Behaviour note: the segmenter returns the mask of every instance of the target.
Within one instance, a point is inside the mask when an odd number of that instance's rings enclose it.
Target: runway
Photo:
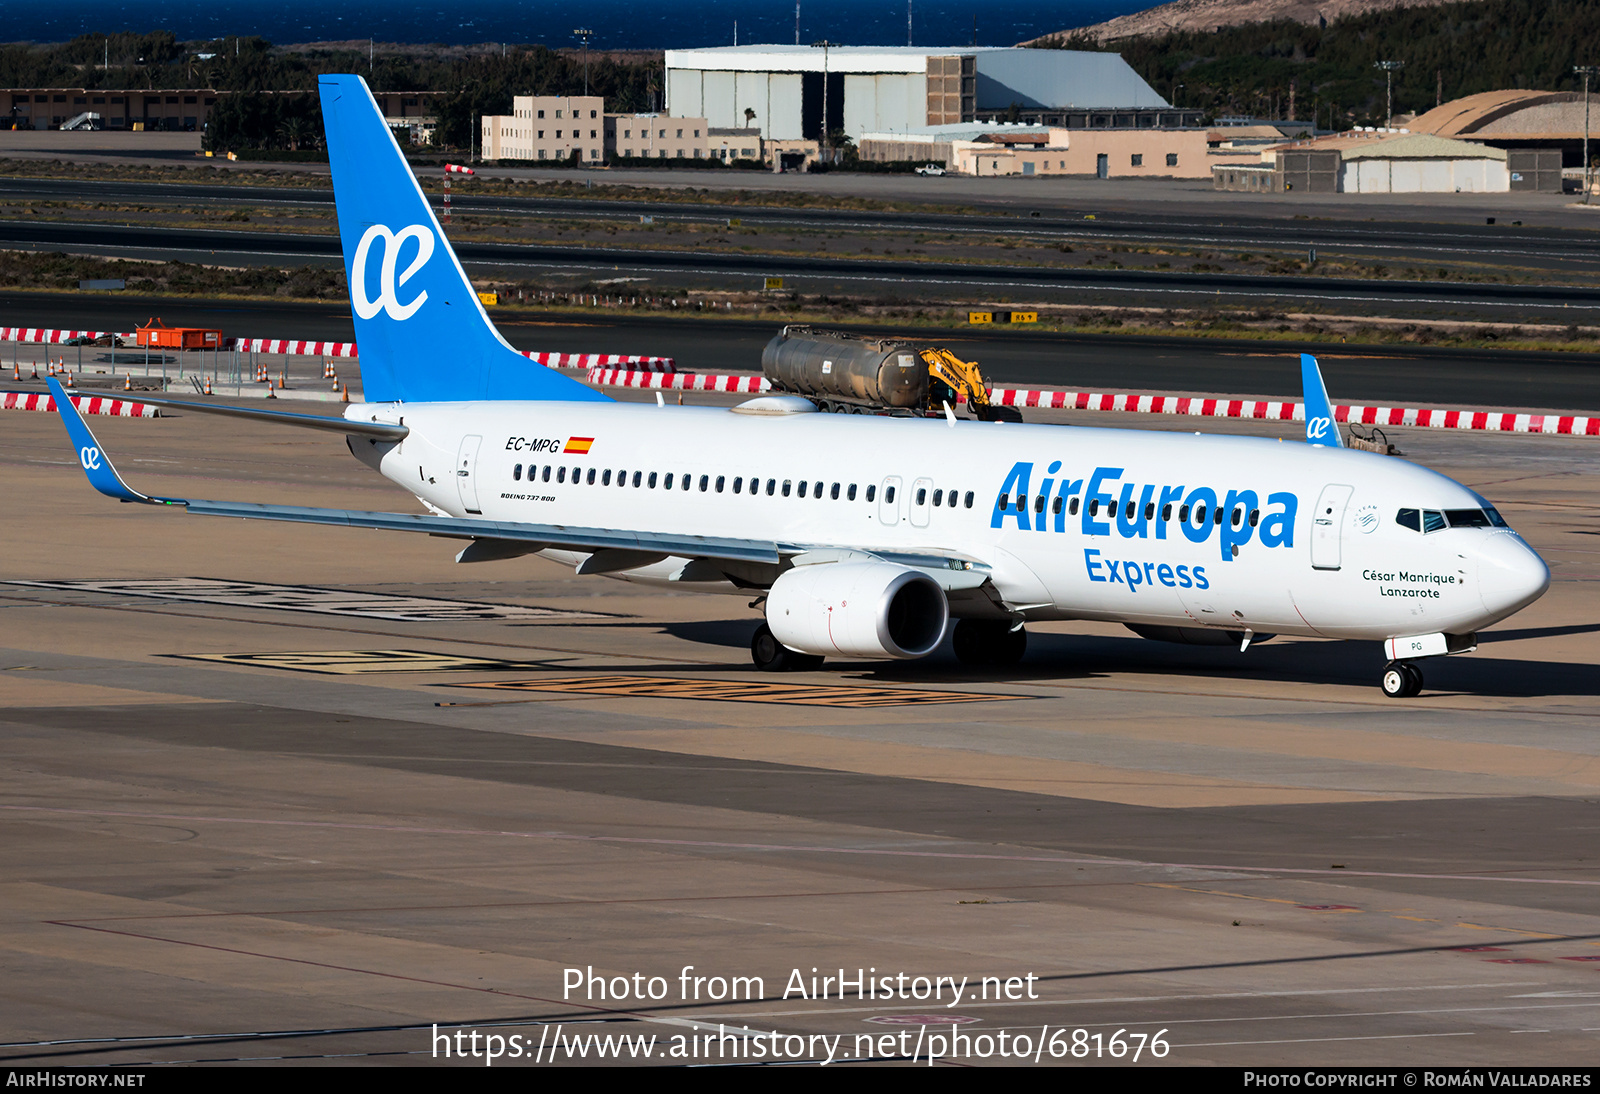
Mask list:
[[[1128,241],[1199,248],[1264,249],[1299,254],[1313,247],[1326,256],[1353,256],[1400,261],[1458,260],[1465,256],[1488,264],[1549,270],[1600,265],[1600,226],[1552,195],[1504,195],[1519,203],[1471,221],[1451,215],[1449,207],[1363,194],[1364,205],[1347,204],[1340,212],[1318,206],[1315,216],[1300,215],[1278,203],[1254,202],[1239,195],[1216,195],[1235,207],[1226,210],[1161,180],[1118,192],[1111,201],[1037,201],[1034,188],[1007,195],[991,187],[986,196],[963,195],[965,204],[949,207],[946,183],[900,178],[895,191],[877,196],[904,204],[927,202],[922,208],[889,207],[866,210],[784,205],[744,190],[750,178],[720,179],[724,201],[654,199],[645,191],[635,200],[560,196],[535,190],[524,196],[475,192],[473,182],[458,179],[452,205],[459,214],[513,218],[528,222],[582,219],[625,223],[647,216],[680,223],[717,224],[736,217],[747,227],[860,233],[887,230],[1033,238],[1089,244]],[[231,209],[250,206],[332,211],[332,189],[314,187],[0,177],[0,204],[45,201],[129,203],[159,207],[194,205]],[[852,198],[863,180],[835,176],[828,181],[840,198]],[[440,171],[423,168],[422,177],[437,177]],[[564,181],[547,173],[545,181]]]
[[[943,1035],[949,1064],[1021,1062],[1020,1036],[1040,1061],[1163,1064],[1590,1064],[1600,1022],[1600,872],[1592,855],[1600,768],[1595,677],[1600,449],[1581,439],[1394,431],[1409,456],[1471,484],[1495,502],[1552,565],[1550,594],[1485,636],[1479,653],[1428,664],[1428,690],[1417,701],[1385,701],[1375,685],[1382,654],[1365,644],[1285,639],[1246,652],[1155,644],[1102,624],[1035,627],[1019,671],[974,675],[943,652],[923,663],[834,665],[774,680],[750,668],[746,597],[693,596],[576,577],[533,559],[456,566],[452,547],[427,537],[217,521],[141,506],[117,506],[91,493],[51,415],[14,414],[0,437],[0,479],[13,515],[0,527],[0,995],[7,1065],[322,1061],[483,1065],[439,1056],[434,1028],[520,1037],[528,1052],[498,1065],[601,1062],[591,1034],[654,1038],[637,1063],[746,1062],[757,1043],[787,1060],[885,1063],[924,1058]],[[94,423],[102,443],[134,486],[163,493],[343,507],[405,509],[410,499],[351,461],[338,438],[312,438],[194,416]],[[837,980],[888,977],[893,993],[838,998]],[[1272,435],[1284,425],[1227,421],[1205,428]],[[1105,425],[1105,415],[1054,414],[1064,424]],[[593,976],[628,998],[594,998]]]
[[[478,276],[573,278],[573,285],[661,280],[662,285],[756,292],[768,277],[782,277],[787,288],[913,301],[932,293],[955,299],[992,299],[1002,293],[1026,293],[1026,299],[1107,306],[1256,306],[1264,302],[1300,309],[1511,322],[1584,323],[1600,321],[1600,295],[1587,285],[1162,272],[1049,264],[1021,265],[861,259],[838,255],[752,254],[710,243],[690,249],[616,248],[454,241],[453,245],[463,265]],[[158,230],[115,225],[0,220],[0,247],[20,251],[63,252],[130,259],[272,266],[341,263],[336,235],[163,227]]]

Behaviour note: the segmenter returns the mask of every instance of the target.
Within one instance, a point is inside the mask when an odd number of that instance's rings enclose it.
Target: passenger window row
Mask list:
[[[689,491],[697,485],[700,492],[724,493],[730,486],[727,476],[699,475],[697,484],[692,474],[632,471],[630,480],[629,471],[578,467],[570,467],[570,483],[575,484],[627,487],[656,489]],[[764,487],[760,478],[736,476],[731,479],[731,493],[754,496],[763,492],[768,496],[792,497],[822,499],[825,495],[832,500],[856,501],[858,494],[858,484],[827,483],[818,481],[767,478]],[[566,466],[544,465],[528,465],[526,469],[527,481],[563,484],[569,482],[569,470]],[[954,508],[958,505],[958,491],[940,489],[933,491],[933,505]],[[516,464],[513,469],[513,480],[523,481],[524,465]],[[876,497],[876,486],[868,485],[865,491],[865,500],[872,503]],[[918,506],[927,504],[927,488],[918,488]],[[972,508],[975,498],[974,491],[965,493],[965,508]],[[894,503],[894,489],[891,485],[885,492],[885,502]]]
[[[1223,506],[1208,507],[1203,503],[1192,507],[1184,504],[1177,507],[1178,521],[1188,524],[1192,514],[1196,525],[1204,523],[1209,515],[1216,525],[1222,524],[1227,514]],[[1048,504],[1053,515],[1061,515],[1065,504],[1068,515],[1077,516],[1080,510],[1080,499],[1074,495],[1068,502],[1059,495],[1052,500],[1043,495],[1033,497],[1033,513],[1042,514]],[[1260,518],[1259,508],[1247,511],[1241,506],[1234,509],[1228,518],[1233,527],[1238,527],[1247,519],[1251,527],[1257,526]],[[1138,511],[1137,503],[1129,501],[1124,509],[1123,519],[1132,521]],[[1029,498],[1019,494],[1015,500],[1015,512],[1027,513]],[[1169,503],[1161,507],[1160,518],[1163,522],[1171,522],[1175,506]],[[1002,513],[1011,509],[1011,497],[1007,493],[998,496],[998,508]],[[1148,521],[1156,519],[1156,504],[1145,503],[1143,517]],[[1099,515],[1101,506],[1099,499],[1089,501],[1088,516],[1093,518]],[[1114,502],[1106,507],[1107,517],[1117,516],[1117,506]]]
[[[961,500],[957,490],[934,489],[932,493],[932,507],[937,508],[941,507],[956,508]],[[929,490],[925,487],[918,487],[914,505],[921,507],[929,504]],[[972,509],[975,499],[975,493],[969,490],[965,495],[965,508]],[[893,502],[893,487],[889,487],[886,497],[886,501]]]

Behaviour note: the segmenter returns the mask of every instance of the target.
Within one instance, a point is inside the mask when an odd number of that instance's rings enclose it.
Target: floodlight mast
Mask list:
[[[1589,148],[1590,126],[1590,105],[1589,94],[1591,77],[1600,75],[1600,66],[1587,65],[1589,66],[1573,66],[1573,73],[1583,76],[1584,86],[1584,108],[1583,171],[1583,203],[1589,204],[1592,181]]]
[[[829,149],[831,145],[828,126],[828,50],[840,44],[825,39],[812,43],[813,48],[822,48],[824,52],[823,89],[822,146],[824,150]]]
[[[583,49],[584,94],[586,98],[589,93],[588,48],[589,39],[595,34],[591,29],[577,28],[571,33],[581,40]]]
[[[1402,61],[1382,60],[1374,62],[1374,67],[1386,72],[1386,128],[1393,128],[1393,111],[1392,90],[1393,74],[1403,68],[1406,63]]]

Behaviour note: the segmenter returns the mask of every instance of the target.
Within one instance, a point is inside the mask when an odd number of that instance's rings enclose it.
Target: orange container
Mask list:
[[[136,346],[191,350],[202,349],[220,349],[222,342],[222,331],[202,328],[167,327],[159,318],[148,320],[144,326],[136,328]]]

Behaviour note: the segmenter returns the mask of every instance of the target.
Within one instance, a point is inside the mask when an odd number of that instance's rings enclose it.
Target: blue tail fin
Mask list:
[[[1314,446],[1343,447],[1340,431],[1320,373],[1318,364],[1314,356],[1302,353],[1301,359],[1306,441]]]
[[[318,80],[365,395],[367,401],[558,400],[605,401],[607,397],[570,378],[533,363],[509,345],[491,323],[363,80],[355,75],[323,75]]]

